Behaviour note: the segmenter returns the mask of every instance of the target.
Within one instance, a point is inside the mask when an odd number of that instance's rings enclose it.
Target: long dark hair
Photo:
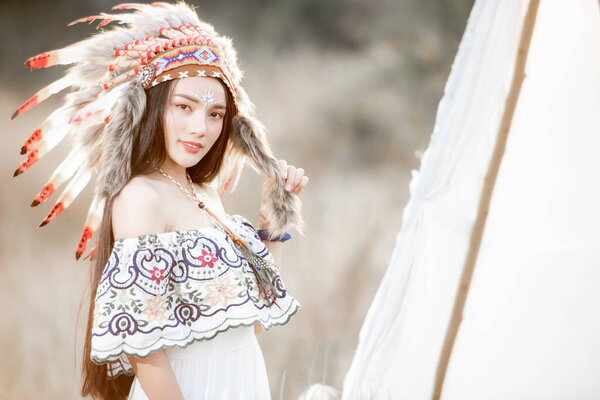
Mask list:
[[[96,364],[91,359],[91,340],[96,292],[104,268],[110,256],[114,242],[112,227],[112,210],[114,196],[106,200],[101,224],[98,230],[97,243],[90,275],[91,284],[88,316],[82,363],[82,384],[81,395],[103,400],[117,400],[124,399],[128,396],[134,377],[126,375],[120,375],[112,380],[108,378],[109,364]],[[175,80],[171,80],[148,89],[146,107],[134,143],[131,159],[132,177],[150,173],[164,162],[167,154],[164,137],[163,120],[165,106],[171,94]],[[219,80],[225,91],[227,97],[225,118],[220,136],[200,162],[187,169],[193,181],[200,184],[212,181],[219,173],[230,136],[233,118],[236,112],[232,96],[225,84]]]

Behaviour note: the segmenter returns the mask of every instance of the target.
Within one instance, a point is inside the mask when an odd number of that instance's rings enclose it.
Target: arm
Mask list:
[[[128,357],[134,371],[144,391],[150,400],[184,400],[183,396],[171,366],[165,350],[161,350],[151,354],[147,358]]]
[[[115,240],[120,238],[131,237],[164,231],[165,223],[164,214],[161,213],[161,208],[160,194],[142,177],[136,177],[131,180],[114,199],[112,211],[112,227]],[[184,400],[183,396],[169,361],[165,350],[160,350],[144,358],[129,356],[129,361],[145,393],[150,400],[174,399],[179,400]]]
[[[304,169],[296,167],[292,165],[288,165],[285,160],[279,160],[279,165],[283,174],[282,176],[285,181],[285,189],[289,192],[294,192],[297,196],[308,182],[308,176],[304,175]],[[260,207],[260,217],[258,223],[259,229],[269,229],[269,223],[265,217],[264,210],[266,209],[265,196],[269,189],[275,182],[275,177],[270,177],[263,183],[262,192],[262,201]],[[283,242],[273,242],[266,240],[262,241],[273,256],[275,263],[281,267],[281,260],[283,249]]]
[[[285,160],[278,160],[282,171],[282,176],[285,180],[285,190],[292,192],[298,195],[308,182],[309,178],[304,175],[304,170],[288,164]],[[262,194],[261,211],[258,225],[260,229],[269,229],[268,222],[265,217],[264,211],[266,207],[265,197],[268,190],[275,182],[275,177],[270,177],[263,183]],[[263,241],[266,246],[273,257],[277,265],[281,267],[283,247],[284,246],[283,242],[277,241]]]
[[[292,166],[288,166],[286,160],[279,160],[280,165],[283,172],[283,177],[286,181],[285,189],[290,192],[292,191],[298,195],[310,179],[304,175],[304,169]],[[265,196],[270,187],[275,183],[275,177],[270,177],[264,182],[262,190],[262,196],[261,209],[259,221],[259,229],[268,229],[269,227],[263,211],[266,205],[265,200]],[[269,251],[271,253],[276,264],[281,267],[282,263],[282,256],[284,243],[280,241],[269,241],[265,240],[263,242]],[[263,331],[261,324],[259,323],[254,325],[254,331],[256,335]]]
[[[282,259],[282,255],[283,251],[284,243],[279,241],[265,241],[267,240],[263,241],[263,242],[269,251],[272,255],[276,264],[281,267]]]

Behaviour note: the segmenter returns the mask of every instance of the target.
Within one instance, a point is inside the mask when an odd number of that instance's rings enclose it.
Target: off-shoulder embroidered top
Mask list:
[[[116,240],[110,257],[103,271],[96,295],[91,344],[91,360],[98,364],[108,363],[108,377],[115,377],[121,374],[133,375],[133,370],[126,356],[145,357],[158,350],[175,346],[184,347],[197,340],[210,339],[219,333],[241,325],[249,326],[259,321],[266,330],[272,326],[285,324],[301,305],[288,294],[276,268],[275,283],[278,293],[277,303],[269,307],[257,288],[256,278],[241,252],[218,226],[210,226],[199,229],[151,234]],[[272,256],[249,221],[240,215],[227,215],[223,222],[249,245],[255,253],[269,261],[274,261]]]

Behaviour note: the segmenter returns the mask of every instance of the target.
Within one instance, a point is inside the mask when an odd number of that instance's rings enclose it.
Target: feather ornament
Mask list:
[[[80,148],[70,152],[63,162],[55,169],[49,180],[36,197],[30,207],[34,207],[46,201],[54,192],[58,187],[72,177],[77,170],[83,165],[87,157],[89,157],[88,149],[81,151]]]
[[[81,191],[87,184],[91,177],[91,171],[88,169],[81,169],[69,183],[48,215],[39,226],[42,227],[52,221],[56,216],[67,208]]]
[[[235,190],[247,158],[255,170],[270,176],[280,174],[279,166],[268,144],[265,127],[254,117],[254,108],[240,84],[244,75],[237,65],[237,54],[229,37],[218,35],[213,26],[199,19],[193,8],[182,2],[175,4],[156,2],[151,4],[127,3],[113,7],[114,13],[102,13],[78,19],[70,24],[97,22],[100,30],[88,38],[66,47],[45,52],[30,58],[25,63],[26,68],[37,69],[60,65],[69,65],[66,75],[39,90],[16,109],[11,120],[63,90],[70,90],[63,105],[51,114],[26,140],[20,150],[25,157],[15,172],[15,176],[22,174],[65,138],[72,138],[73,148],[57,168],[30,205],[34,207],[46,201],[62,184],[66,187],[40,226],[48,224],[70,205],[86,185],[95,177],[95,193],[76,252],[77,260],[81,257],[101,220],[106,200],[116,195],[131,178],[131,155],[146,105],[145,88],[168,80],[166,75],[159,81],[160,76],[179,66],[199,65],[211,68],[226,84],[235,100],[236,114],[223,165],[216,182],[225,190]],[[274,235],[293,226],[300,230],[302,225],[300,201],[296,196],[285,191],[282,180],[277,180],[268,194],[273,203],[268,215]],[[147,73],[155,68],[159,65],[157,76]],[[202,57],[193,52],[199,50],[204,52]]]
[[[20,106],[16,110],[11,117],[11,120],[15,118],[19,115],[28,110],[32,108],[46,99],[52,95],[57,93],[70,86],[70,80],[68,76],[66,76],[41,89],[26,101]]]
[[[90,206],[82,234],[76,250],[76,261],[85,253],[88,241],[92,238],[94,233],[100,225],[104,208],[105,200],[106,199],[99,196],[95,196]]]

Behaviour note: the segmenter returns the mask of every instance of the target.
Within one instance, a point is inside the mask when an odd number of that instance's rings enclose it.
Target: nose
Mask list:
[[[195,112],[192,118],[190,118],[190,122],[189,131],[195,135],[203,136],[206,134],[207,124],[206,116],[204,112]]]

